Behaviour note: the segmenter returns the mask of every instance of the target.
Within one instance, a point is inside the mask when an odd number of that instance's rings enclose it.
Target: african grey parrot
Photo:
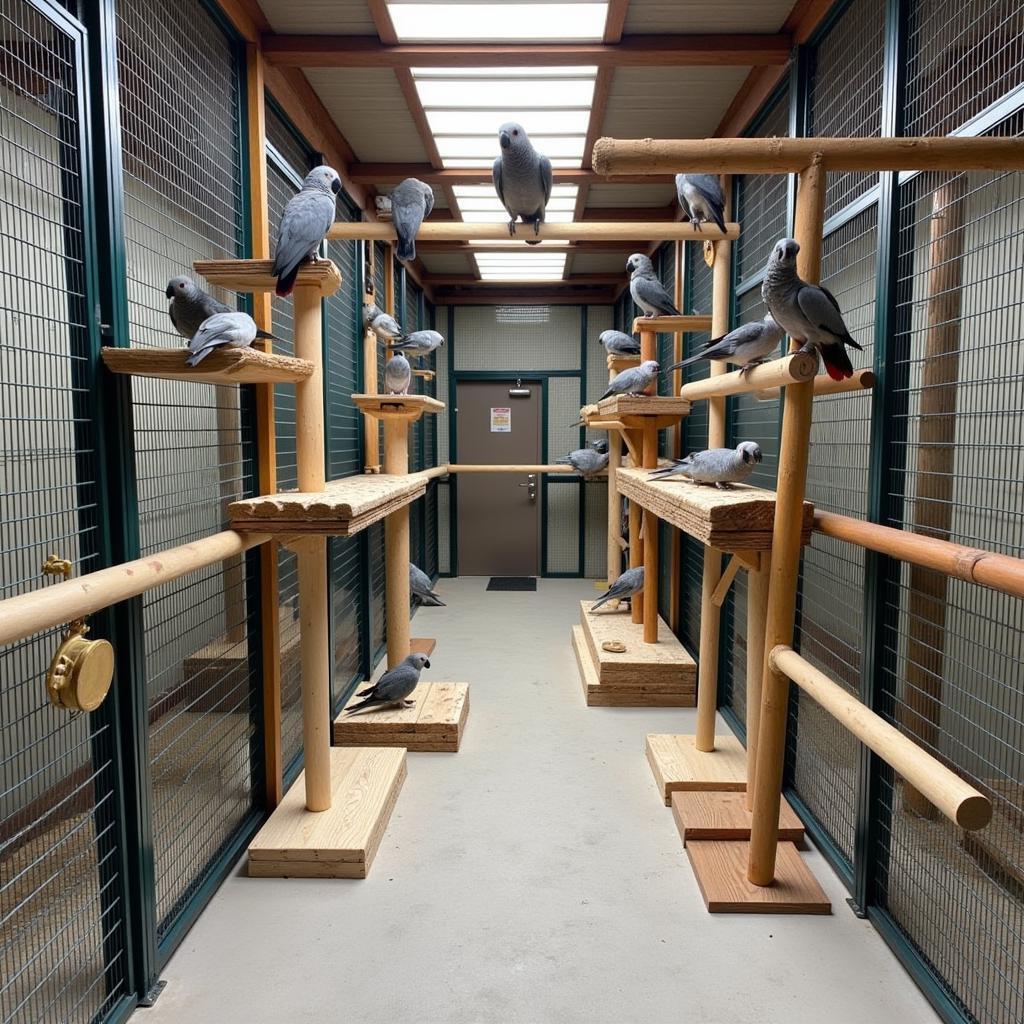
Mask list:
[[[189,276],[181,275],[171,279],[168,283],[165,294],[171,300],[168,310],[171,322],[180,335],[189,340],[193,338],[203,322],[214,314],[234,312],[231,308],[199,288]],[[273,335],[257,328],[256,338],[278,340]]]
[[[651,260],[644,254],[634,253],[627,260],[627,269],[631,271],[630,292],[636,304],[643,310],[646,317],[665,315],[677,316],[681,315],[655,274]]]
[[[642,566],[628,569],[619,576],[607,591],[592,604],[590,609],[591,613],[609,600],[624,600],[633,596],[643,590],[644,584],[644,570]]]
[[[592,446],[572,451],[564,458],[557,460],[559,464],[568,464],[580,475],[586,477],[601,471],[607,467],[609,459],[607,452],[599,452]]]
[[[742,326],[717,339],[712,339],[700,352],[667,368],[664,373],[679,369],[700,360],[715,360],[741,364],[741,374],[762,363],[779,345],[785,333],[768,313],[763,319]]]
[[[656,361],[650,360],[642,363],[638,366],[625,369],[610,380],[606,392],[601,396],[602,400],[613,395],[628,394],[640,395],[652,384],[659,374],[659,366]]]
[[[398,240],[396,255],[401,261],[410,261],[416,258],[415,239],[423,220],[430,215],[434,205],[434,193],[430,186],[415,178],[410,177],[402,181],[391,193],[392,217]]]
[[[540,224],[544,221],[546,204],[550,199],[552,188],[552,166],[550,160],[535,150],[522,126],[512,121],[502,125],[498,133],[501,152],[492,165],[492,176],[495,189],[500,201],[510,215],[509,234],[514,237],[517,218],[533,225],[535,235],[539,234]],[[539,239],[527,240],[527,244],[539,244]]]
[[[422,358],[428,356],[440,346],[444,344],[444,338],[439,332],[432,330],[416,331],[404,336],[401,341],[392,346],[393,351],[400,351],[409,356]]]
[[[399,395],[407,395],[411,380],[411,367],[409,362],[402,354],[397,354],[388,360],[384,370],[385,393]]]
[[[369,328],[373,320],[383,312],[373,301],[363,303],[363,320],[365,328]]]
[[[374,706],[412,707],[415,702],[407,699],[417,686],[422,669],[431,667],[427,655],[420,652],[414,652],[393,669],[385,673],[376,683],[358,692],[357,696],[366,698],[346,709],[346,715]]]
[[[277,279],[276,294],[281,298],[291,294],[298,271],[302,263],[316,258],[317,252],[335,218],[337,196],[341,189],[340,177],[334,169],[322,164],[308,173],[300,191],[288,201],[281,218],[272,272]]]
[[[186,365],[193,367],[197,365],[217,347],[224,346],[243,348],[250,346],[257,335],[257,328],[255,322],[249,314],[239,311],[218,312],[203,321],[188,345],[189,355],[186,360]]]
[[[590,443],[589,447],[601,454],[608,454],[609,450],[609,445],[606,438],[598,438]]]
[[[800,247],[795,240],[786,238],[777,242],[769,259],[762,288],[762,296],[775,321],[793,339],[803,342],[800,351],[819,350],[829,376],[835,380],[842,380],[853,376],[853,367],[845,348],[846,344],[860,351],[863,347],[853,339],[846,326],[837,300],[825,287],[804,282],[796,273],[796,257]]]
[[[409,576],[411,603],[413,607],[421,606],[446,607],[433,591],[430,579],[419,567],[409,562]]]
[[[609,355],[616,356],[631,356],[640,354],[640,342],[633,336],[617,330],[606,330],[600,334],[599,341],[605,348]]]
[[[694,174],[680,173],[675,176],[677,195],[680,205],[696,231],[706,220],[711,220],[725,233],[726,227],[724,219],[725,199],[718,176],[711,174]]]
[[[377,316],[371,321],[370,326],[379,339],[388,343],[400,341],[403,337],[402,328],[395,318],[385,312],[379,312]]]
[[[664,479],[677,474],[687,477],[697,484],[715,485],[718,489],[728,489],[730,484],[744,481],[753,471],[756,465],[762,461],[762,452],[757,442],[743,441],[735,449],[719,448],[693,453],[680,460],[674,460],[671,465],[660,467],[649,474],[650,479]]]

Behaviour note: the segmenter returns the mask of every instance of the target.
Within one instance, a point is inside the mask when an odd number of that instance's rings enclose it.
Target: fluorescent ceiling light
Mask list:
[[[489,41],[539,40],[601,40],[607,15],[607,3],[502,3],[388,3],[388,10],[399,41],[422,40],[466,40]]]
[[[498,156],[496,140],[488,136],[443,136],[435,139],[439,154],[446,160],[450,157],[473,157],[477,163],[490,164]],[[551,160],[575,158],[577,167],[585,146],[585,137],[581,135],[564,137],[544,136],[533,140],[538,151],[548,156]]]
[[[593,97],[593,76],[583,78],[561,79],[556,78],[519,80],[501,79],[475,80],[469,89],[464,79],[433,80],[425,79],[417,82],[420,100],[426,109],[438,107],[470,109],[486,108],[505,109],[510,96],[514,96],[516,106],[526,109],[573,107],[590,107]],[[497,123],[521,118],[504,116]],[[529,125],[525,119],[520,122]]]
[[[589,124],[590,111],[588,107],[584,109],[564,110],[529,110],[501,108],[490,110],[425,110],[428,124],[435,136],[446,134],[491,136],[495,156],[501,151],[497,133],[502,124],[511,121],[523,126],[531,140],[547,135],[572,134],[585,135]]]
[[[453,186],[454,195],[460,200],[464,198],[468,199],[477,197],[498,200],[492,184],[481,185],[457,185]],[[560,184],[556,182],[552,188],[552,199],[560,197],[576,198],[578,186],[574,184]]]

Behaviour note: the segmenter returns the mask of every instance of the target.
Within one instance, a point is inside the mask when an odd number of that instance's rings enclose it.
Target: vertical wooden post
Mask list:
[[[643,561],[645,569],[643,599],[643,638],[646,643],[656,643],[658,638],[658,627],[659,571],[658,561],[659,535],[659,519],[654,513],[644,510],[643,515],[644,548]],[[643,427],[642,464],[644,469],[652,469],[657,466],[658,454],[658,430],[654,425]]]
[[[305,537],[296,544],[301,634],[300,653],[301,657],[306,806],[309,811],[326,811],[331,805],[329,694],[330,660],[327,619],[328,615],[327,537]],[[325,470],[321,298],[318,288],[300,284],[294,290],[295,356],[312,361],[315,370],[310,377],[296,384],[296,443],[298,490],[310,492],[323,491],[326,485]]]
[[[365,394],[374,395],[378,393],[378,339],[368,324],[364,324],[363,361],[363,390]],[[364,472],[379,473],[381,469],[379,440],[380,430],[379,422],[371,416],[364,414]],[[375,243],[369,240],[366,244],[366,258],[365,263],[367,280],[373,283],[375,279]],[[368,288],[364,297],[364,302],[375,302],[381,309],[380,298]]]
[[[642,509],[637,503],[631,500],[629,504],[629,564],[630,568],[638,567],[644,565],[644,545],[640,537],[642,517]],[[642,598],[635,596],[631,602],[631,621],[635,624],[641,624],[644,619],[644,607]]]
[[[386,583],[385,593],[387,634],[387,663],[390,670],[402,662],[410,654],[410,596],[409,573],[410,547],[410,511],[408,504],[388,516],[385,521],[385,561]],[[404,417],[389,416],[384,419],[384,470],[386,474],[403,475],[408,473],[408,436],[410,421]]]
[[[620,574],[622,552],[619,543],[621,535],[621,500],[617,486],[617,472],[620,464],[623,445],[620,431],[612,429],[608,431],[609,460],[608,465],[607,490],[607,580],[610,587]]]
[[[677,630],[679,626],[681,581],[680,576],[680,531],[674,527],[669,527],[670,547],[668,552],[670,589],[669,596],[669,624],[671,629]],[[674,245],[675,257],[674,302],[677,309],[684,312],[684,263],[686,247],[682,241],[676,241]],[[680,420],[671,431],[668,453],[671,458],[681,458],[683,425]],[[673,343],[673,363],[679,363],[683,357],[683,333],[675,333]],[[677,369],[672,372],[672,395],[678,395],[682,382],[682,369]]]
[[[956,407],[962,303],[965,181],[959,175],[934,193],[930,232],[926,338],[920,398],[918,462],[915,477],[914,532],[943,540],[950,539],[955,461]],[[946,628],[948,577],[943,573],[911,564],[909,573],[907,666],[905,696],[900,718],[908,733],[928,749],[936,749],[940,721]],[[902,793],[905,807],[921,816],[933,817],[936,808],[907,782]]]
[[[762,551],[760,555],[761,562],[759,570],[749,569],[747,575],[747,607],[746,712],[747,766],[746,804],[748,811],[753,809],[762,690],[762,677],[765,654],[764,645],[770,572],[770,551]]]
[[[703,563],[698,676],[698,705],[695,744],[697,750],[707,752],[715,750],[715,724],[717,705],[718,661],[721,610],[711,599],[721,577],[721,552],[705,546]],[[731,243],[727,241],[714,242],[712,323],[712,338],[728,333],[730,318],[731,272]],[[726,435],[726,401],[724,397],[713,397],[708,402],[708,448],[724,447]],[[726,202],[726,218],[730,213],[731,179],[726,176],[722,181]],[[710,375],[716,376],[729,371],[725,363],[711,362]]]
[[[651,330],[646,330],[641,327],[640,334],[640,357],[641,363],[646,361],[657,360],[657,335]],[[657,382],[655,381],[645,389],[645,393],[653,395],[657,393]]]
[[[788,705],[788,679],[770,667],[767,656],[776,645],[792,643],[801,548],[802,504],[804,500],[813,399],[813,380],[787,387],[786,392],[781,437],[765,640],[765,658],[748,873],[749,880],[756,885],[770,885],[774,880]],[[819,153],[810,166],[799,174],[795,236],[801,247],[798,260],[798,272],[803,279],[813,283],[820,281],[826,174]],[[799,346],[791,342],[791,350]]]
[[[278,544],[272,541],[263,547],[260,553],[261,634],[262,647],[265,772],[266,801],[269,809],[276,807],[283,795],[281,733],[281,666],[278,573]],[[270,238],[266,157],[264,68],[262,53],[257,44],[247,44],[247,92],[249,195],[252,258],[263,259],[270,257]],[[264,494],[276,492],[276,446],[273,384],[255,385],[258,488]],[[253,317],[259,328],[272,332],[272,304],[270,293],[259,292],[253,296]],[[253,344],[266,351],[273,349],[270,339],[258,339]]]

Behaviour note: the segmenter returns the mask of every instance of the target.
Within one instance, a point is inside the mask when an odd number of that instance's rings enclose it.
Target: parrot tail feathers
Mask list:
[[[531,240],[529,239],[525,239],[525,244],[533,246],[541,244],[542,239],[535,239]]]
[[[356,712],[364,709],[374,704],[378,703],[374,698],[370,697],[346,709],[346,715],[350,715]]]
[[[215,350],[213,346],[202,349],[197,352],[190,354],[186,360],[186,365],[190,367],[195,367],[211,353]]]
[[[831,345],[821,347],[821,354],[827,373],[831,379],[838,381],[853,377],[853,367],[843,345]]]
[[[415,239],[399,238],[396,250],[396,254],[399,259],[404,262],[415,260],[416,256]]]
[[[299,268],[298,264],[289,271],[279,276],[275,289],[275,294],[279,297],[283,298],[288,297],[292,293]]]

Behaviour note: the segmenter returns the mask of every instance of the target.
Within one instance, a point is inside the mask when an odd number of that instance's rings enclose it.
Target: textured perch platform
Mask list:
[[[367,415],[380,419],[392,417],[415,420],[425,413],[437,414],[445,409],[445,404],[429,396],[419,395],[353,394],[351,397],[354,405]]]
[[[645,743],[645,753],[663,802],[668,806],[673,793],[695,791],[727,791],[746,792],[747,764],[746,752],[738,739],[730,733],[715,738],[715,750],[707,752],[698,750],[693,735],[648,734]]]
[[[749,840],[751,828],[752,812],[746,808],[746,793],[741,791],[691,791],[675,791],[671,796],[671,806],[674,818],[684,845],[692,841],[723,840]],[[804,838],[804,826],[787,801],[783,798],[780,805],[779,840],[801,843]]]
[[[371,748],[339,747],[330,749],[331,807],[325,811],[311,812],[305,808],[305,771],[301,774],[250,845],[248,853],[248,874],[254,877],[303,877],[362,878],[366,876],[378,849],[406,775],[406,750],[399,748]]]
[[[641,316],[634,319],[631,330],[635,333],[641,332],[666,333],[697,333],[708,332],[712,330],[712,316],[692,314],[691,315],[648,317]]]
[[[333,726],[334,745],[399,746],[418,752],[458,752],[469,709],[469,684],[461,682],[421,682],[412,693],[413,707],[362,712],[349,716],[343,711],[335,720]],[[346,707],[362,700],[353,695]]]
[[[425,494],[427,478],[424,474],[393,475],[376,474],[355,476],[328,483],[324,492],[283,492],[235,502],[228,505],[228,515],[234,529],[239,532],[254,531],[279,534],[310,533],[339,536],[351,536]]]
[[[274,292],[277,279],[272,274],[273,260],[211,260],[193,262],[194,270],[211,284],[242,293]],[[296,287],[316,287],[323,298],[332,295],[342,286],[342,274],[331,260],[318,260],[304,265],[299,271],[296,280]]]
[[[314,365],[309,361],[264,352],[251,348],[218,348],[195,367],[188,367],[185,362],[188,355],[186,349],[123,348],[104,346],[101,350],[103,362],[111,372],[139,376],[227,385],[249,383],[294,383],[312,376]]]
[[[735,485],[729,490],[694,484],[682,478],[665,480],[651,480],[647,470],[632,468],[618,470],[617,479],[620,493],[674,526],[710,547],[727,552],[771,549],[776,498],[775,492],[740,484]],[[802,544],[809,543],[814,517],[813,505],[804,501],[803,510]]]

